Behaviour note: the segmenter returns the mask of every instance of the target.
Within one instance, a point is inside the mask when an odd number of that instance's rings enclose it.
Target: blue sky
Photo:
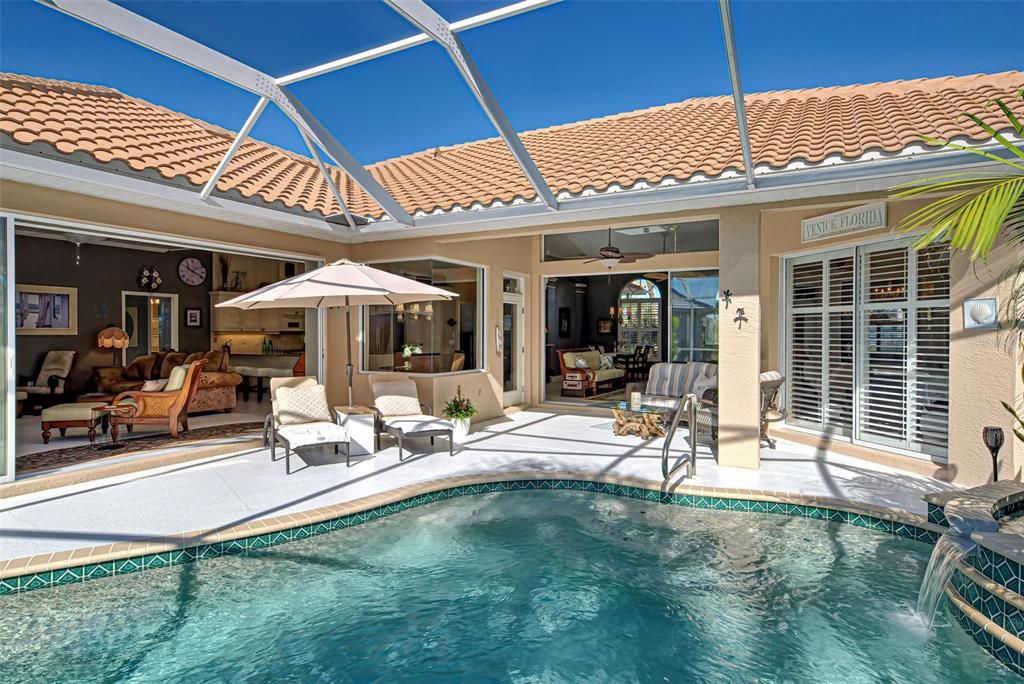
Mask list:
[[[569,1],[461,34],[516,129],[524,130],[677,101],[689,97],[729,93],[729,80],[715,2]],[[1024,20],[1022,2],[785,2],[739,0],[733,9],[744,87],[747,92],[1018,69],[1024,67],[1021,45],[997,28]],[[495,135],[493,129],[440,47],[427,45],[293,86],[296,93],[364,164],[414,151]],[[0,70],[107,85],[230,129],[238,129],[255,102],[255,96],[28,0],[0,0]],[[382,2],[156,2],[121,2],[130,9],[267,72],[275,77],[413,34],[413,28]],[[291,123],[270,106],[255,129],[255,137],[295,150],[306,151]],[[433,1],[432,5],[451,22],[512,2]]]

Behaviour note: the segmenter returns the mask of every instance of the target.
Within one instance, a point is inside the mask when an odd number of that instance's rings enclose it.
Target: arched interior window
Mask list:
[[[638,344],[650,347],[650,358],[660,358],[660,346],[662,326],[662,296],[659,286],[653,281],[646,278],[636,278],[625,285],[620,292],[619,301],[618,350],[622,352],[632,352]]]

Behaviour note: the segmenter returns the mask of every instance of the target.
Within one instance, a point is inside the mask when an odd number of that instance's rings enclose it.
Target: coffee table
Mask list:
[[[615,420],[613,427],[613,433],[617,436],[635,435],[645,439],[657,437],[664,437],[666,433],[664,427],[666,423],[670,422],[679,406],[672,406],[649,404],[642,404],[637,408],[632,408],[628,401],[619,402],[618,406],[612,409]]]
[[[682,398],[660,397],[652,396],[635,408],[627,401],[619,402],[618,406],[612,409],[615,420],[613,424],[613,434],[620,436],[636,435],[645,440],[663,437],[662,454],[662,467],[663,477],[667,480],[681,467],[688,464],[690,476],[694,475],[696,470],[696,450],[697,442],[692,432],[692,427],[696,422],[696,404],[695,397],[691,396]],[[670,445],[684,413],[688,413],[688,423],[691,427],[690,446],[690,457],[673,467],[669,465]]]

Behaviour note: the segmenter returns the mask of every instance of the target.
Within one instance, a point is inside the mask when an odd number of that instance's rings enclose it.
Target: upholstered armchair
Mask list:
[[[196,361],[186,366],[178,366],[172,370],[163,390],[155,392],[137,391],[124,392],[116,396],[112,403],[116,405],[132,404],[137,409],[129,425],[144,424],[167,425],[171,436],[177,438],[179,430],[184,431],[189,430],[187,409],[197,390],[199,382],[199,375],[203,365],[201,361]]]
[[[52,404],[70,392],[70,378],[77,352],[69,350],[50,350],[46,354],[32,385],[27,384],[30,378],[19,378],[20,383],[16,388],[16,392],[25,394],[25,403],[29,406],[29,410],[33,411],[45,404]]]

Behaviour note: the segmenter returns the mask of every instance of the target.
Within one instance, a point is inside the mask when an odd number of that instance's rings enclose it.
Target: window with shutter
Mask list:
[[[859,442],[891,446],[938,456],[945,455],[948,441],[949,251],[944,245],[915,252],[911,240],[903,239],[789,259],[786,264],[786,357],[788,422],[834,435],[849,436]]]

